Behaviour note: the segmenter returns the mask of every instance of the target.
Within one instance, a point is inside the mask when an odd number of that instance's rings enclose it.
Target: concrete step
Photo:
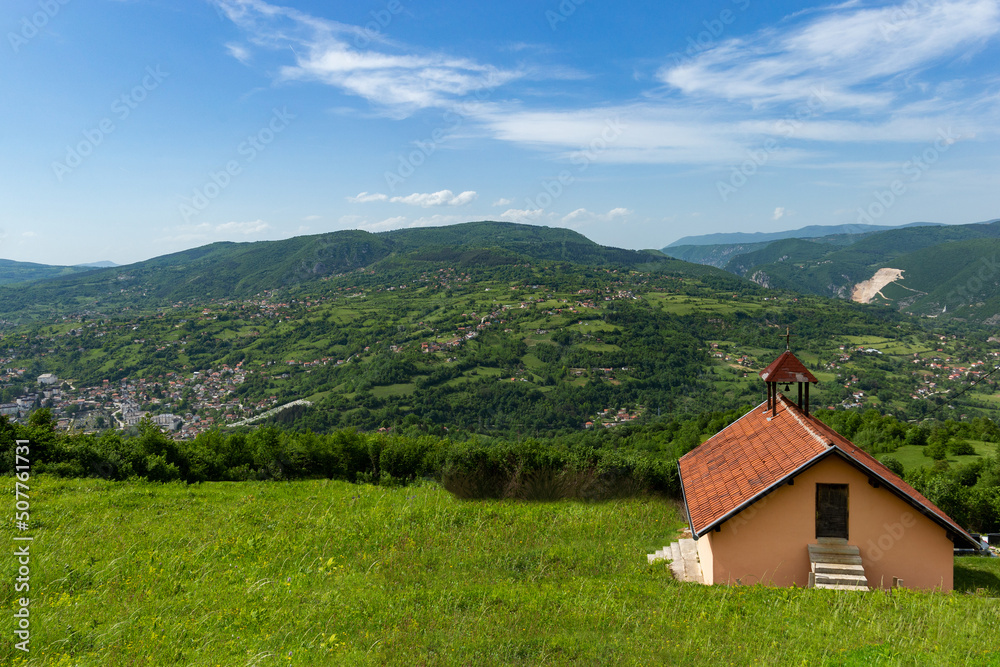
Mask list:
[[[815,588],[838,590],[868,590],[868,582],[864,570],[859,548],[855,545],[849,545],[843,538],[819,538],[816,544],[807,545],[811,571],[810,580]]]
[[[672,554],[669,545],[658,550],[652,554],[647,554],[648,563],[651,563],[664,560],[669,560]]]
[[[684,538],[678,541],[685,567],[685,580],[698,583],[704,582],[699,559],[696,542],[691,538]]]
[[[685,581],[685,568],[683,559],[677,559],[671,561],[669,566],[674,578],[678,581]]]
[[[670,557],[672,560],[677,561],[681,560],[682,556],[680,551],[679,542],[671,542],[670,547],[672,554]]]
[[[866,576],[862,565],[854,564],[824,563],[812,562],[812,571],[818,575],[861,576]]]
[[[840,590],[863,591],[870,591],[869,587],[865,586],[841,585],[833,585],[821,586],[817,585],[816,588],[824,588],[830,590]]]
[[[858,555],[853,556],[834,554],[810,554],[810,561],[813,563],[836,564],[855,565],[862,565],[862,558]]]
[[[689,560],[697,561],[698,557],[697,547],[695,541],[690,538],[685,538],[678,541],[682,558]]]
[[[854,545],[842,545],[820,544],[819,545],[809,544],[808,549],[810,554],[823,554],[856,555],[860,554],[859,548]]]
[[[815,584],[815,588],[828,588],[832,586],[839,586],[843,585],[852,586],[862,586],[867,587],[868,583],[867,578],[863,576],[859,577],[855,577],[839,575],[816,575]]]

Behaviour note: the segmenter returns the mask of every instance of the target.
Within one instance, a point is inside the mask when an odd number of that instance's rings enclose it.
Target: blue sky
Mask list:
[[[787,230],[812,224],[941,222],[968,223],[1000,217],[1000,39],[1000,0],[913,0],[903,3],[849,2],[830,4],[723,0],[695,3],[614,3],[598,0],[509,0],[502,3],[402,0],[327,2],[236,0],[6,0],[0,10],[0,138],[0,258],[61,264],[109,260],[123,264],[220,240],[257,241],[346,229],[384,230],[491,219],[571,228],[604,245],[656,249],[692,233]]]

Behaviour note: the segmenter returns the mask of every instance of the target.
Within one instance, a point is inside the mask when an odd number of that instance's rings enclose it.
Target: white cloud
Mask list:
[[[687,95],[730,100],[755,106],[806,101],[819,89],[828,92],[824,105],[829,109],[884,109],[911,91],[914,82],[907,76],[970,49],[1000,32],[1000,7],[995,0],[927,0],[871,9],[854,3],[825,8],[802,22],[791,21],[780,29],[769,28],[747,38],[730,39],[679,64],[662,68],[659,79]]]
[[[776,221],[781,219],[785,214],[785,207],[776,207],[772,216],[772,220]]]
[[[163,230],[168,234],[159,238],[156,242],[176,245],[198,243],[208,243],[216,241],[230,239],[236,236],[254,236],[271,229],[271,225],[261,220],[239,222],[233,221],[214,225],[206,222],[197,224],[182,225]]]
[[[37,236],[36,232],[30,231],[24,231],[26,232],[22,232],[21,236],[27,238],[35,237]]]
[[[450,215],[434,214],[429,216],[423,216],[414,220],[408,227],[429,227],[446,226],[460,223],[469,222],[468,216]]]
[[[660,86],[630,101],[588,108],[531,108],[534,99],[475,101],[471,93],[533,78],[559,78],[560,73],[531,63],[532,50],[517,44],[508,46],[525,54],[525,64],[506,70],[466,58],[406,47],[356,26],[323,19],[295,9],[257,0],[213,0],[245,34],[240,43],[227,45],[234,57],[257,48],[294,56],[276,69],[280,81],[315,81],[365,99],[397,118],[421,109],[462,107],[462,137],[486,136],[549,153],[553,158],[577,164],[603,163],[704,165],[729,170],[774,138],[780,147],[768,155],[767,166],[822,165],[831,169],[844,158],[831,159],[831,144],[852,145],[891,142],[931,142],[941,127],[952,127],[966,139],[994,128],[1000,100],[992,74],[959,78],[948,72],[945,81],[932,69],[972,57],[984,43],[1000,35],[1000,3],[996,0],[911,0],[893,5],[869,6],[854,0],[788,15],[774,27],[719,42],[683,61],[664,66],[655,73]],[[427,194],[393,197],[393,201],[421,206],[457,205],[430,202]],[[609,136],[609,123],[622,125],[622,131]],[[513,202],[500,198],[493,206],[509,207]]]
[[[508,206],[513,203],[513,200],[505,198],[501,198],[493,202],[492,206],[496,207],[501,206]]]
[[[596,213],[589,211],[585,208],[579,208],[562,217],[561,222],[570,226],[602,222],[607,223],[630,215],[634,212],[624,207],[616,207],[604,214]]]
[[[519,222],[527,223],[532,222],[536,222],[546,218],[552,217],[553,214],[546,213],[543,209],[508,209],[498,216],[498,221]]]
[[[233,234],[239,234],[247,236],[260,233],[271,229],[270,225],[259,219],[258,220],[246,222],[229,222],[220,224],[215,227],[214,231],[220,234],[226,235]]]
[[[314,215],[308,215],[302,218],[303,221],[316,221],[322,219],[322,216],[313,214]]]
[[[470,203],[478,197],[476,191],[465,191],[457,195],[450,190],[442,190],[434,193],[414,193],[410,195],[392,197],[390,201],[396,203],[402,203],[410,205],[425,207],[444,206],[458,206]]]
[[[244,46],[236,43],[228,43],[225,45],[229,54],[244,64],[248,64],[252,58],[250,51]]]
[[[365,203],[377,201],[385,201],[388,199],[387,195],[379,193],[369,193],[366,191],[360,193],[355,197],[348,196],[347,200],[352,203]]]
[[[872,9],[854,1],[788,16],[780,25],[743,37],[723,40],[683,62],[663,67],[657,75],[670,89],[648,91],[642,100],[592,108],[539,110],[507,104],[483,110],[476,119],[491,137],[548,152],[555,158],[575,164],[603,163],[712,165],[726,170],[747,160],[749,152],[759,155],[769,140],[777,147],[767,155],[767,166],[808,164],[836,168],[830,158],[831,145],[860,145],[874,142],[922,143],[934,141],[940,129],[950,128],[967,140],[994,127],[1000,100],[994,79],[957,78],[949,74],[945,83],[933,81],[941,76],[927,70],[973,56],[983,43],[1000,35],[1000,4],[995,0],[924,0]],[[621,132],[609,140],[609,127],[621,123]]]
[[[270,4],[261,0],[214,0],[226,16],[245,32],[249,41],[260,47],[294,54],[295,64],[280,67],[280,79],[318,81],[387,108],[393,115],[405,116],[419,109],[446,106],[477,90],[494,88],[522,76],[519,72],[503,70],[471,60],[438,53],[392,53],[394,45],[363,28],[322,19],[292,8]]]
[[[405,227],[408,220],[406,216],[394,216],[378,222],[371,223],[367,221],[359,225],[358,229],[363,229],[369,231],[383,231]]]

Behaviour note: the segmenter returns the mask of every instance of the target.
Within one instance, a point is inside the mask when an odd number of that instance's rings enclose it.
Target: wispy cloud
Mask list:
[[[968,52],[1000,32],[1000,7],[995,0],[930,0],[873,8],[860,7],[857,3],[830,7],[801,21],[762,31],[746,39],[731,39],[681,64],[663,68],[658,75],[663,82],[690,96],[739,102],[754,106],[806,101],[818,87],[828,91],[827,108],[864,110],[885,109],[918,91],[909,77],[948,58]]]
[[[624,207],[617,207],[604,214],[597,213],[589,211],[585,208],[579,208],[562,217],[561,222],[569,226],[574,226],[597,222],[611,222],[631,215],[634,212]]]
[[[459,206],[467,204],[477,199],[478,195],[476,191],[466,191],[456,194],[447,189],[431,193],[414,193],[404,196],[395,196],[391,197],[382,193],[372,193],[364,192],[352,197],[346,197],[350,203],[364,203],[388,201],[392,203],[399,203],[426,208],[440,206]]]
[[[741,162],[770,139],[778,139],[780,149],[767,156],[770,165],[823,164],[834,168],[829,151],[840,146],[859,146],[889,142],[924,142],[933,140],[941,128],[951,128],[965,139],[994,132],[1000,112],[996,81],[993,74],[956,80],[935,70],[976,54],[984,44],[1000,35],[1000,4],[995,0],[913,0],[895,5],[872,8],[858,1],[823,7],[787,17],[780,25],[743,37],[724,40],[681,63],[663,66],[656,75],[665,88],[647,91],[643,98],[608,106],[570,109],[535,109],[507,104],[484,110],[478,119],[490,136],[546,152],[559,160],[640,164],[657,163],[727,167]],[[626,127],[615,141],[601,145],[601,131],[609,119],[619,119]]]
[[[631,99],[607,104],[562,108],[538,94],[511,99],[493,93],[488,101],[476,100],[471,93],[517,81],[587,77],[587,73],[563,73],[558,64],[545,68],[532,60],[538,51],[520,42],[507,45],[525,57],[515,71],[439,51],[426,51],[365,33],[362,29],[261,0],[213,0],[244,33],[244,41],[226,46],[241,61],[254,56],[250,47],[278,53],[277,78],[282,81],[314,81],[368,100],[384,114],[399,118],[425,108],[450,108],[462,103],[462,138],[488,137],[547,153],[556,160],[640,164],[674,164],[730,168],[771,138],[780,140],[780,149],[769,156],[770,166],[827,163],[832,148],[890,142],[924,142],[932,139],[941,127],[952,127],[966,139],[994,132],[1000,115],[1000,98],[993,73],[956,79],[942,69],[971,56],[1000,34],[1000,3],[996,0],[917,0],[874,6],[860,0],[822,6],[789,15],[778,24],[744,36],[721,40],[682,62],[652,68],[658,85]],[[609,121],[628,125],[612,142],[601,142]],[[379,194],[362,193],[351,202],[384,201]],[[425,206],[424,195],[391,200]]]
[[[158,242],[170,244],[188,244],[194,242],[209,242],[244,237],[258,236],[272,229],[270,224],[258,219],[259,220],[240,222],[234,221],[218,224],[204,223],[175,226],[165,230],[166,235],[159,238]]]
[[[229,43],[225,45],[229,54],[244,64],[248,64],[252,60],[252,56],[249,50],[245,46],[234,43]]]
[[[268,230],[272,227],[262,220],[259,219],[254,221],[240,222],[233,221],[217,225],[214,229],[217,234],[228,235],[236,234],[243,235],[254,235]]]
[[[458,206],[470,203],[475,200],[478,196],[475,191],[465,191],[456,195],[450,190],[443,190],[433,193],[414,193],[410,195],[392,197],[390,201],[396,203],[402,203],[410,205],[425,207],[446,206]]]
[[[352,203],[366,203],[378,201],[385,201],[389,198],[387,195],[379,193],[369,193],[366,191],[354,196],[348,196],[347,200]]]
[[[281,66],[278,71],[280,80],[317,81],[340,89],[349,94],[361,97],[396,116],[408,115],[419,109],[447,106],[476,90],[498,86],[521,76],[520,72],[504,70],[472,60],[434,52],[419,52],[399,46],[384,39],[373,40],[359,27],[319,18],[295,9],[267,3],[262,0],[214,0],[227,17],[244,31],[249,41],[258,47],[278,51],[287,49],[294,57],[294,63]]]

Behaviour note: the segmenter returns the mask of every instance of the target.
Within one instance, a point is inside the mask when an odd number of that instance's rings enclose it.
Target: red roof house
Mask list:
[[[979,546],[969,533],[889,469],[808,413],[808,386],[817,381],[791,352],[786,352],[760,373],[768,386],[769,399],[680,459],[679,466],[684,500],[705,583],[790,585],[842,588],[892,587],[896,581],[909,588],[952,590],[954,545]],[[782,394],[777,383],[786,383],[785,392],[794,381],[799,386],[797,403]]]

